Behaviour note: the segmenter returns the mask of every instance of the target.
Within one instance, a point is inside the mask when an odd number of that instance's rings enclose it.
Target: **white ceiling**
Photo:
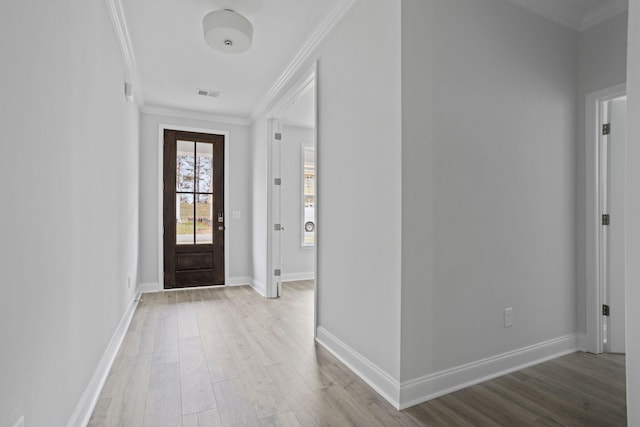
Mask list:
[[[259,110],[277,87],[294,59],[304,52],[310,40],[350,1],[338,0],[108,0],[119,26],[119,33],[136,85],[136,93],[141,95],[147,108],[165,107],[247,120]],[[627,9],[627,0],[510,0],[532,11],[576,30],[582,30]],[[246,53],[231,55],[218,52],[205,45],[202,29],[202,19],[209,11],[231,9],[247,17],[254,25],[254,39],[252,48]],[[308,96],[300,100],[300,105],[288,112],[290,123],[308,127],[312,126],[309,102],[313,99]],[[205,97],[196,94],[197,88],[223,92],[219,98]]]
[[[229,116],[248,118],[278,79],[283,71],[310,35],[338,2],[333,0],[123,0],[122,4],[141,88],[147,105],[176,108]],[[253,47],[246,53],[233,55],[221,53],[208,47],[203,38],[202,19],[208,12],[222,9],[232,9],[248,18],[254,26]],[[197,89],[205,89],[223,92],[219,98],[205,97],[196,94]]]

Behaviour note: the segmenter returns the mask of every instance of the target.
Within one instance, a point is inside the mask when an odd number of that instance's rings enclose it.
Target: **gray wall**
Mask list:
[[[0,250],[3,295],[0,301],[0,425],[11,426],[24,414],[27,426],[62,426],[67,424],[124,313],[134,299],[138,250],[138,111],[136,105],[125,100],[123,88],[125,71],[107,10],[103,0],[42,2],[0,1],[0,51],[4,60],[0,72],[0,124],[3,130],[2,154],[0,160],[2,244]]]
[[[238,125],[164,115],[143,113],[141,115],[140,132],[140,283],[158,283],[159,268],[158,245],[163,243],[158,241],[158,210],[159,178],[158,171],[159,147],[159,124],[229,132],[228,150],[224,153],[228,158],[228,196],[229,204],[225,208],[227,213],[226,224],[228,232],[226,242],[229,260],[229,270],[227,274],[230,280],[252,277],[251,256],[251,200],[250,196],[251,182],[251,166],[248,161],[250,155],[249,126]],[[240,219],[232,219],[232,211],[240,211]]]
[[[281,175],[282,179],[281,198],[281,215],[282,223],[286,228],[281,239],[283,280],[294,280],[298,277],[312,278],[314,273],[315,255],[314,247],[302,247],[303,221],[303,198],[302,145],[313,145],[315,141],[315,129],[292,126],[283,126],[282,130],[283,138],[281,153]]]
[[[373,1],[358,1],[322,45],[319,52],[318,110],[318,258],[318,324],[347,344],[393,378],[398,379],[400,364],[401,206],[401,104],[400,67],[401,51],[400,28],[400,2],[396,0]]]
[[[585,166],[586,162],[585,153],[586,148],[585,131],[585,99],[588,94],[626,81],[627,31],[627,13],[623,13],[579,33],[578,77],[578,88],[577,101],[578,109],[576,159],[577,159],[576,218],[575,226],[577,238],[576,242],[577,264],[577,325],[579,333],[586,333],[586,221],[585,217],[586,203],[586,176]]]
[[[318,60],[318,136],[317,153],[318,175],[318,285],[317,290],[319,326],[333,335],[395,379],[399,379],[400,353],[400,241],[401,173],[400,36],[400,2],[396,0],[382,0],[374,2],[358,1],[317,49],[301,70],[307,70]],[[254,277],[258,280],[266,280],[266,209],[267,122],[265,113],[253,126]],[[294,83],[300,75],[290,79]]]
[[[640,265],[637,261],[640,257],[640,222],[629,220],[627,224],[627,263],[626,296],[627,318],[626,326],[627,362],[627,378],[628,426],[634,426],[640,425],[640,406],[636,404],[640,399],[640,285]],[[640,193],[637,188],[640,180],[640,123],[637,119],[640,115],[640,50],[637,45],[640,38],[640,2],[629,1],[629,38],[627,74],[628,116],[633,119],[628,120],[627,151],[627,182],[626,199],[627,205],[626,218],[640,218]]]
[[[577,34],[502,0],[416,0],[403,2],[403,194],[402,380],[415,378],[576,332],[575,215],[576,160],[575,156],[577,48]],[[503,308],[513,307],[515,321],[513,328],[503,329]]]

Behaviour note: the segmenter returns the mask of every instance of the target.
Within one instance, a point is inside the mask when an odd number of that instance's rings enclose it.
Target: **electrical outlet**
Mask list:
[[[19,420],[14,424],[14,427],[25,427],[24,416],[21,416]]]
[[[509,307],[504,309],[504,326],[505,328],[512,327],[513,325],[513,308]]]
[[[240,219],[241,217],[241,212],[239,210],[236,210],[232,211],[232,218],[235,219]]]

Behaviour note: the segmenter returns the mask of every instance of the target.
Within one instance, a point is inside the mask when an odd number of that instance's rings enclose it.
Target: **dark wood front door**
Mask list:
[[[164,289],[199,286],[224,285],[224,136],[171,130],[165,130],[164,137],[163,186],[164,264]]]

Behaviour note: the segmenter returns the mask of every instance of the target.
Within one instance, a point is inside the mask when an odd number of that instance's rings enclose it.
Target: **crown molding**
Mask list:
[[[610,0],[603,4],[586,12],[584,15],[571,8],[564,5],[556,0],[508,0],[513,3],[517,4],[524,8],[541,16],[555,22],[575,30],[580,31],[588,28],[614,16],[622,12],[628,8],[628,0]]]
[[[197,120],[226,124],[246,126],[250,126],[251,122],[247,118],[237,116],[221,115],[200,111],[188,110],[165,106],[144,104],[140,109],[140,113],[147,114],[165,116],[184,119]]]
[[[526,9],[550,20],[575,30],[579,30],[581,26],[583,18],[581,14],[557,1],[558,0],[508,0],[513,3],[517,4]]]
[[[581,31],[595,25],[627,10],[628,8],[628,0],[609,0],[609,1],[595,8],[588,11],[583,18],[580,28]]]
[[[132,44],[122,5],[121,0],[104,0],[111,18],[113,28],[119,43],[127,74],[126,77],[133,86],[134,99],[139,106],[144,105],[144,100],[140,82],[139,74]]]
[[[289,63],[282,73],[259,103],[252,113],[249,118],[250,122],[254,122],[259,117],[272,105],[286,85],[300,69],[300,68],[310,58],[314,51],[344,16],[357,0],[338,0],[322,21],[305,41]]]

